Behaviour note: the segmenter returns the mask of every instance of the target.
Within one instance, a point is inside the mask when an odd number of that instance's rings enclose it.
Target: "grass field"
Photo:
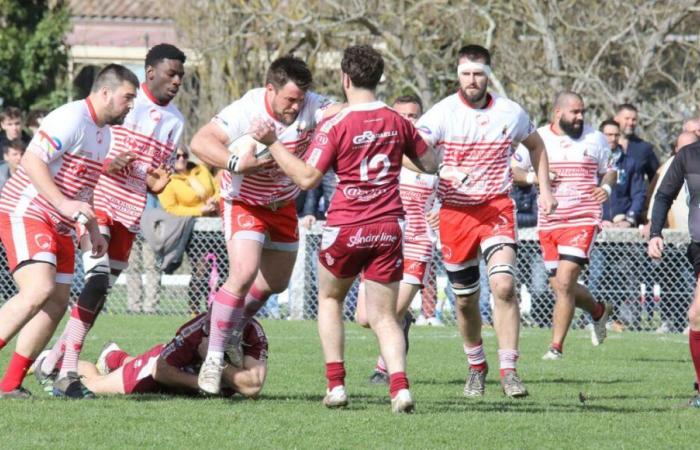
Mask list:
[[[484,331],[487,354],[493,368],[484,400],[468,400],[461,395],[465,376],[465,360],[455,328],[413,328],[408,372],[418,412],[407,417],[390,414],[387,388],[369,385],[366,381],[375,360],[376,342],[369,332],[350,323],[347,333],[347,385],[351,402],[348,410],[326,410],[321,404],[326,381],[314,322],[264,321],[271,346],[268,379],[260,401],[156,397],[108,398],[79,402],[53,399],[43,394],[31,377],[24,385],[36,394],[33,401],[3,401],[0,407],[0,447],[5,448],[299,448],[691,448],[700,445],[699,411],[679,407],[690,397],[693,374],[685,336],[660,337],[652,334],[616,333],[600,348],[592,348],[586,332],[573,331],[566,345],[566,359],[555,363],[539,360],[548,345],[549,331],[525,329],[523,333],[520,371],[532,395],[524,400],[504,399],[498,383],[496,346],[493,330]],[[138,352],[170,338],[183,317],[104,316],[90,334],[83,353],[86,359],[95,359],[104,341],[114,339],[127,351]],[[10,351],[0,354],[0,367],[5,368]],[[587,399],[583,404],[579,398],[581,392]]]

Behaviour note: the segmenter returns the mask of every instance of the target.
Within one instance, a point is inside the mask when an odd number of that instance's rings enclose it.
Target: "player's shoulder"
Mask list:
[[[515,101],[508,98],[495,93],[490,93],[492,99],[494,112],[497,112],[502,114],[525,115],[527,116],[527,112],[525,110],[520,104]]]
[[[58,127],[65,131],[72,130],[76,131],[85,129],[88,124],[92,124],[96,126],[93,119],[88,105],[87,100],[80,100],[67,103],[53,110],[43,119],[41,129],[50,129]]]
[[[458,93],[453,93],[434,104],[428,111],[433,113],[449,113],[460,108],[462,105],[461,100]]]

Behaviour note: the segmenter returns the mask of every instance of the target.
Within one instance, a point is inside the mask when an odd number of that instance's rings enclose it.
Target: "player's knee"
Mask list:
[[[699,329],[700,329],[700,309],[694,304],[689,308],[688,313],[688,318],[689,324],[694,327],[692,328]]]
[[[453,292],[458,298],[471,297],[479,291],[480,285],[480,274],[478,265],[474,265],[454,271],[448,271],[447,273],[451,288]]]
[[[20,294],[21,300],[21,304],[25,306],[29,310],[32,315],[36,314],[40,310],[46,305],[54,290],[55,286],[53,283],[49,284],[36,283],[35,285],[24,287]]]
[[[514,297],[514,284],[515,268],[510,264],[497,264],[489,268],[488,274],[492,293],[495,299],[504,300],[508,300]]]

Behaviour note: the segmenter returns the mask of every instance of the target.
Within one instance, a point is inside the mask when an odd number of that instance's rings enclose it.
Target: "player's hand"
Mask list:
[[[274,168],[276,165],[275,161],[270,157],[260,158],[256,158],[253,152],[244,152],[239,159],[236,173],[247,175],[256,173]]]
[[[153,169],[149,169],[146,176],[146,182],[148,187],[151,191],[155,193],[159,193],[163,191],[170,180],[171,171],[164,165],[162,164],[157,168]]]
[[[615,226],[613,222],[607,220],[603,220],[601,225],[603,229],[610,228],[614,228]]]
[[[628,221],[626,220],[622,220],[618,222],[615,222],[613,226],[616,228],[629,228],[633,225]]]
[[[305,215],[300,221],[301,225],[305,227],[308,230],[310,230],[316,222],[316,220],[315,216],[311,215]]]
[[[274,124],[270,121],[258,118],[254,118],[251,122],[250,133],[255,140],[269,147],[278,140]]]
[[[96,225],[93,227],[95,231],[90,230],[90,239],[92,248],[91,253],[91,258],[99,258],[103,256],[107,253],[108,247],[108,243],[103,235],[99,231],[99,229]]]
[[[95,219],[95,215],[90,204],[75,200],[70,200],[66,199],[63,202],[56,206],[56,208],[61,215],[74,221],[78,221],[80,215],[84,216],[85,222]]]
[[[539,199],[540,205],[546,216],[555,212],[558,205],[557,201],[550,192],[541,192]]]
[[[592,191],[592,199],[598,203],[601,204],[608,200],[608,195],[606,191],[600,187],[595,187]]]
[[[118,155],[110,161],[107,167],[107,172],[112,173],[117,173],[137,159],[139,158],[135,153],[126,151],[128,152],[123,152]]]
[[[664,247],[663,239],[658,236],[652,238],[648,243],[648,254],[652,259],[657,260],[661,259]]]
[[[434,231],[438,232],[439,230],[439,222],[440,224],[439,215],[439,210],[434,210],[426,213],[425,217],[428,224]]]

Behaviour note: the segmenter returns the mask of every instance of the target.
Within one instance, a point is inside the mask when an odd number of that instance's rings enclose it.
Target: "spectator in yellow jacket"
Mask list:
[[[179,216],[216,216],[218,211],[219,185],[205,165],[189,163],[189,154],[184,147],[177,150],[173,173],[168,184],[158,198],[163,209],[171,214]],[[206,257],[207,249],[212,246],[197,237],[204,237],[194,233],[187,237],[188,241],[186,252],[192,268],[188,290],[189,310],[194,316],[200,312],[200,302],[208,296],[208,278],[209,272]]]
[[[177,157],[174,167],[174,171],[168,184],[158,197],[162,208],[173,215],[184,216],[207,216],[216,215],[219,196],[219,185],[205,165],[198,165],[188,161],[189,153],[183,148],[177,150]]]

